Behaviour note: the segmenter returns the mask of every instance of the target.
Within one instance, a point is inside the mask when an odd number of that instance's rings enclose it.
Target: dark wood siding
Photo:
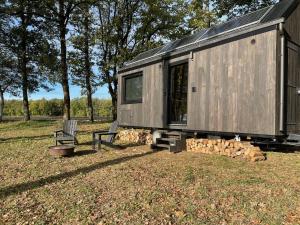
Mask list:
[[[285,26],[284,26],[286,31],[288,35],[292,40],[300,45],[300,27],[299,23],[300,19],[300,7],[298,4],[298,6],[288,18],[286,19]]]
[[[167,97],[166,93],[168,72],[168,65],[178,61],[187,60],[189,64],[188,99],[188,125],[183,129],[202,131],[215,132],[244,133],[262,135],[279,135],[279,119],[278,88],[278,47],[278,30],[273,30],[236,40],[179,57],[157,63],[123,73],[119,74],[119,88],[118,119],[121,125],[128,126],[163,128],[167,128]],[[122,88],[122,76],[143,71],[143,103],[137,104],[121,104]],[[196,92],[192,92],[192,87],[196,87]]]
[[[194,53],[194,59],[190,61],[189,66],[190,78],[189,82],[188,111],[188,129],[205,131],[243,133],[267,135],[278,135],[276,122],[277,120],[276,88],[277,70],[276,58],[277,40],[277,30],[255,35]],[[191,91],[192,86],[197,86],[197,92],[193,93]]]
[[[285,25],[285,29],[288,37],[287,58],[287,129],[288,133],[296,133],[300,134],[300,95],[297,94],[297,91],[300,87],[300,22],[299,24],[300,18],[300,7],[298,6],[294,12],[287,19]]]
[[[139,69],[120,74],[118,78],[118,120],[120,125],[127,126],[154,127],[158,128],[162,128],[164,120],[163,103],[163,83],[162,63],[159,63],[151,65]],[[122,104],[122,85],[123,80],[122,77],[127,75],[136,73],[141,71],[143,74],[143,99],[142,103],[130,104]]]

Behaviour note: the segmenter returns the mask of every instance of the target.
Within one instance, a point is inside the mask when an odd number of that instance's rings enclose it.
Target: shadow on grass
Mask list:
[[[56,121],[44,120],[35,121],[31,120],[33,121],[22,121],[14,123],[11,123],[9,126],[1,127],[0,130],[10,131],[11,130],[25,129],[29,128],[31,129],[38,128],[42,128],[51,126],[56,124]]]
[[[125,144],[121,144],[119,145],[120,147],[126,149],[124,148],[135,147],[143,146],[146,144],[134,143],[129,143]]]
[[[26,139],[33,140],[41,140],[51,138],[55,141],[55,139],[52,133],[50,134],[43,135],[31,136],[20,136],[5,138],[0,138],[0,141],[3,142],[10,142],[22,140]],[[77,137],[80,135],[84,135],[89,134],[92,132],[86,131],[79,131]],[[88,142],[79,143],[78,145],[88,145],[93,143],[90,141]]]
[[[75,151],[73,155],[70,157],[83,156],[97,153],[97,151],[95,150],[81,150],[79,151]]]
[[[52,141],[55,141],[53,134],[48,134],[44,135],[30,136],[20,136],[5,138],[0,138],[0,142],[10,142],[22,140],[28,139],[31,140],[41,140],[50,138],[54,140]],[[83,132],[79,132],[79,135],[76,136],[83,135],[91,133],[88,131],[81,131]],[[78,145],[88,145],[93,143],[90,141],[88,142],[79,143]]]
[[[95,170],[101,169],[110,166],[118,164],[124,162],[142,157],[152,154],[156,152],[147,152],[145,153],[132,155],[119,158],[98,163],[71,171],[56,175],[54,175],[38,180],[20,184],[8,186],[1,189],[0,190],[0,199],[2,199],[12,195],[35,189],[46,185],[55,183],[61,180],[76,176],[80,174],[86,174]]]
[[[260,147],[263,151],[267,152],[271,152],[288,153],[300,153],[300,146],[294,146],[282,144],[255,144],[255,145]]]
[[[6,138],[0,138],[0,141],[3,142],[12,142],[22,140],[28,139],[31,140],[41,140],[50,138],[54,135],[40,135],[38,136],[21,136]]]
[[[142,146],[145,144],[131,143],[126,144],[110,143],[102,143],[101,146],[101,148],[105,149],[106,148],[116,150],[122,150],[126,149],[130,147],[135,147]],[[88,141],[86,142],[82,142],[78,143],[78,146],[82,146],[89,145],[93,147],[93,143],[92,141]],[[97,148],[97,144],[95,149],[102,150]]]

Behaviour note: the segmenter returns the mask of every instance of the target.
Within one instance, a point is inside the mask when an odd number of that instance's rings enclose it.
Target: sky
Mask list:
[[[29,95],[29,99],[32,100],[43,99],[41,98],[50,99],[56,98],[59,99],[63,99],[63,93],[61,85],[57,84],[58,85],[53,86],[53,91],[48,92],[42,89],[41,89],[37,92]],[[105,99],[110,99],[110,95],[109,95],[107,86],[102,86],[104,87],[99,87],[95,93],[93,95],[94,98]],[[72,85],[70,85],[70,95],[71,99],[82,97],[80,87]],[[8,99],[22,99],[22,96],[18,97],[14,97],[9,95],[6,95],[5,98]]]
[[[29,100],[33,100],[46,99],[63,99],[63,93],[62,86],[58,83],[53,86],[49,85],[51,87],[52,91],[47,91],[43,89],[41,89],[38,91],[34,93],[29,94]],[[96,91],[93,95],[93,98],[104,99],[111,99],[108,89],[107,85],[102,85],[104,86],[99,86]],[[78,86],[70,84],[72,83],[70,78],[69,82],[70,94],[70,96],[71,100],[75,98],[79,98],[84,96],[81,95],[81,88]],[[13,99],[22,99],[22,95],[21,95],[17,97],[6,94],[4,96],[6,100]],[[99,74],[97,67],[92,67],[93,71],[95,74]]]

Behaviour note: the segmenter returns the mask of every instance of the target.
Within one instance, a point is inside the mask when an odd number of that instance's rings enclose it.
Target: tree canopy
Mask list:
[[[9,75],[15,80],[21,80],[21,86],[23,101],[24,120],[29,120],[30,116],[28,98],[28,92],[33,92],[37,91],[41,88],[49,88],[46,84],[53,71],[53,65],[55,65],[53,56],[55,52],[42,31],[41,27],[43,23],[35,13],[38,7],[38,1],[34,0],[13,0],[11,1],[4,1],[0,2],[1,15],[3,14],[1,21],[5,25],[1,31],[1,44],[3,51],[10,53],[12,61],[14,59],[14,73]]]
[[[64,118],[69,120],[71,113],[71,107],[69,83],[82,87],[82,94],[87,95],[87,106],[90,120],[93,121],[93,110],[92,95],[97,88],[104,85],[107,87],[112,100],[112,115],[116,119],[117,95],[117,69],[141,52],[188,34],[193,30],[209,27],[224,20],[256,10],[276,2],[276,0],[242,0],[238,1],[230,0],[83,0],[0,0],[0,44],[2,57],[1,62],[2,68],[0,76],[2,88],[4,82],[14,82],[10,89],[15,93],[18,89],[23,99],[24,120],[30,119],[28,93],[37,91],[41,88],[51,89],[51,82],[61,83],[63,91]]]

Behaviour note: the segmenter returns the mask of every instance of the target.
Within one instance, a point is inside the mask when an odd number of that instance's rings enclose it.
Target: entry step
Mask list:
[[[157,141],[162,141],[173,142],[177,140],[174,138],[157,138]]]
[[[287,137],[287,142],[299,142],[300,144],[300,135],[298,134],[289,134],[288,139]]]
[[[154,149],[167,149],[171,152],[175,153],[180,152],[186,150],[186,137],[184,133],[176,131],[161,131],[161,137],[156,138],[155,142],[156,143],[151,146],[153,150]]]
[[[166,144],[156,144],[156,147],[160,148],[164,148],[169,149],[170,147],[170,145]]]

